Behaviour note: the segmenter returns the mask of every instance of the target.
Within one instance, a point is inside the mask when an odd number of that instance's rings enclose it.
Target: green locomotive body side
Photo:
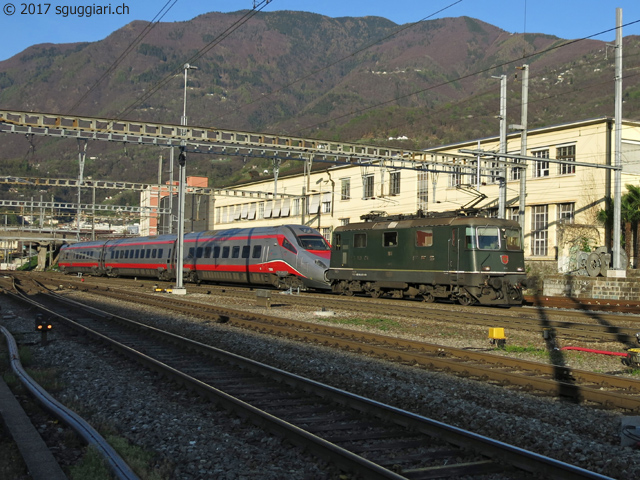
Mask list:
[[[492,218],[451,216],[411,219],[387,220],[350,224],[336,228],[332,238],[331,267],[326,274],[333,291],[349,295],[358,292],[368,293],[372,296],[391,295],[397,298],[422,296],[427,302],[438,298],[445,298],[458,301],[462,304],[478,303],[490,305],[518,305],[522,303],[522,288],[526,282],[521,230],[517,222]]]

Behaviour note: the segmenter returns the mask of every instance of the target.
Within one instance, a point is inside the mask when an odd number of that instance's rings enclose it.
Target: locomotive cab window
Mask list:
[[[477,232],[478,248],[485,250],[498,250],[500,247],[499,235],[499,231],[498,227],[478,227]]]
[[[398,245],[398,232],[384,232],[383,237],[383,246],[386,247],[394,247]]]
[[[429,229],[430,230],[416,230],[416,247],[429,247],[433,245],[433,231]]]
[[[296,249],[295,248],[287,239],[283,239],[282,244],[283,247],[293,253],[297,253]]]
[[[314,250],[325,251],[330,250],[330,248],[323,236],[313,235],[301,235],[297,237],[299,243],[305,250]]]
[[[366,248],[367,244],[367,235],[363,233],[358,233],[354,234],[354,247],[357,248]]]
[[[522,245],[520,231],[516,229],[506,229],[505,235],[506,239],[506,246],[507,250],[513,250],[518,251],[522,250]]]

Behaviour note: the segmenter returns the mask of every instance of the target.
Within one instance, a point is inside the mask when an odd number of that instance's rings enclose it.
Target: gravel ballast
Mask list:
[[[623,412],[609,411],[538,396],[410,366],[400,365],[365,356],[239,330],[231,325],[205,323],[201,320],[162,313],[146,307],[125,307],[120,303],[79,292],[68,293],[77,299],[89,299],[130,318],[189,337],[358,394],[615,478],[638,478],[640,474],[640,451],[620,446],[620,425]],[[56,331],[49,346],[32,346],[35,361],[59,368],[63,387],[56,397],[95,424],[108,424],[131,442],[157,452],[159,461],[169,461],[172,479],[272,479],[284,477],[306,479],[336,478],[337,472],[322,462],[200,399],[188,392],[165,387],[155,375],[129,363],[105,347]],[[22,315],[18,308],[3,301],[3,324],[21,341],[34,341],[33,319]],[[271,314],[306,319],[315,318],[312,310],[272,309]],[[212,296],[192,295],[189,300],[216,301]],[[610,368],[611,359],[606,359],[606,368]]]

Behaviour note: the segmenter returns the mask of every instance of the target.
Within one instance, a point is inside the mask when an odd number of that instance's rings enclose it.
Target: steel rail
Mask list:
[[[434,438],[447,442],[492,458],[496,461],[501,460],[526,471],[541,473],[555,479],[583,479],[604,480],[608,477],[455,427],[338,389],[213,347],[118,316],[103,312],[104,317],[144,332],[145,337],[161,337],[170,343],[233,363],[245,369],[262,373],[268,372],[270,377],[293,387],[299,388],[323,398],[328,398],[379,418],[384,419]],[[248,416],[262,426],[266,420],[272,425],[268,427],[277,433],[287,431],[287,437],[294,435],[294,441],[306,445],[311,441],[322,450],[323,455],[328,455],[337,465],[348,465],[358,473],[372,479],[382,478],[401,479],[406,477],[390,471],[286,422],[282,421],[263,411],[234,398],[127,346],[113,340],[84,326],[78,325],[84,332],[107,343],[128,356],[134,357],[147,366],[173,378],[195,390],[210,396],[235,410],[240,408],[243,415]],[[83,304],[55,295],[56,301],[61,300],[78,308]],[[77,325],[73,320],[65,318],[66,322]],[[40,308],[44,307],[38,303],[34,302]],[[100,310],[90,307],[95,312]]]
[[[11,367],[14,373],[25,387],[44,409],[48,411],[75,431],[89,445],[93,446],[105,461],[113,474],[120,480],[138,480],[139,478],[128,465],[100,434],[80,416],[57,401],[26,373],[20,361],[19,350],[13,337],[5,327],[0,326],[0,330],[6,338],[9,350]]]

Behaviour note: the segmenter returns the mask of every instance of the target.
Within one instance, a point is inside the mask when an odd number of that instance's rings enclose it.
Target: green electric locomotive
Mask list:
[[[521,227],[515,221],[474,216],[450,215],[446,216],[373,218],[369,221],[344,225],[335,229],[332,240],[331,266],[326,275],[333,292],[348,295],[363,293],[375,297],[389,295],[395,298],[420,297],[429,303],[437,299],[453,300],[463,305],[478,303],[484,305],[521,305],[523,298],[522,288],[526,285]]]

